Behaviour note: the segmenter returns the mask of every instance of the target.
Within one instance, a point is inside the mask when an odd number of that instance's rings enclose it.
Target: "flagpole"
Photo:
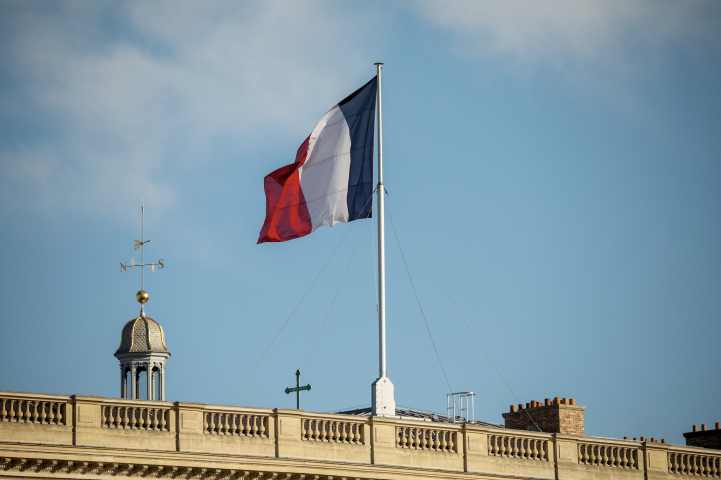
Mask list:
[[[377,194],[378,224],[378,264],[379,314],[379,378],[387,376],[386,357],[386,339],[385,316],[385,253],[384,230],[384,196],[383,173],[382,144],[382,108],[381,85],[381,77],[382,63],[377,63],[377,80],[378,88],[377,92],[378,104],[378,134],[377,138],[378,144],[378,185]]]
[[[377,135],[378,149],[378,177],[377,200],[378,228],[378,295],[379,345],[379,376],[372,386],[372,415],[395,416],[395,406],[393,385],[387,377],[386,354],[385,305],[385,253],[384,230],[384,196],[382,150],[382,108],[381,85],[381,72],[383,63],[376,63],[377,69],[377,115],[378,131]]]

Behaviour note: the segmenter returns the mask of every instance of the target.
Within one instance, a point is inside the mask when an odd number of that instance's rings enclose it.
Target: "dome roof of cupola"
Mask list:
[[[131,353],[154,352],[170,353],[165,345],[163,329],[158,322],[148,317],[138,317],[126,323],[122,330],[120,346],[115,354]]]

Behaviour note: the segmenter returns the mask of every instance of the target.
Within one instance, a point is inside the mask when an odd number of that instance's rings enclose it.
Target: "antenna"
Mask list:
[[[157,263],[144,264],[144,245],[151,240],[144,240],[144,200],[143,198],[141,208],[141,241],[134,240],[135,247],[134,250],[141,249],[141,264],[136,264],[133,258],[131,258],[130,265],[120,262],[121,272],[128,270],[126,268],[141,267],[141,290],[136,295],[136,299],[141,305],[140,317],[145,317],[144,304],[149,300],[149,294],[144,289],[144,268],[149,266],[154,274],[156,265],[159,269],[164,269],[164,259],[160,259]]]

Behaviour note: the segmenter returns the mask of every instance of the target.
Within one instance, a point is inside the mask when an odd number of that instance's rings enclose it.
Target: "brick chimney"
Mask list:
[[[693,427],[692,432],[684,433],[683,435],[686,439],[686,445],[690,446],[721,450],[721,424],[717,422],[714,430],[707,430],[706,424],[701,424],[701,429],[700,432],[695,424]]]
[[[552,400],[546,398],[544,402],[533,401],[524,405],[511,405],[510,412],[501,414],[505,421],[505,427],[511,429],[536,431],[540,430],[547,433],[558,433],[578,435],[584,435],[584,415],[585,407],[576,405],[575,399],[562,398],[557,397]]]

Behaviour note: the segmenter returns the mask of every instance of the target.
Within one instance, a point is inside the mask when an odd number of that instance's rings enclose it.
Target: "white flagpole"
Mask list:
[[[395,406],[393,385],[387,377],[386,354],[385,309],[385,255],[384,232],[384,192],[382,162],[382,108],[381,85],[381,72],[383,63],[376,63],[377,69],[377,89],[378,131],[377,135],[378,147],[378,178],[377,201],[378,227],[378,284],[379,302],[378,306],[379,324],[379,378],[372,384],[372,415],[395,416]]]

